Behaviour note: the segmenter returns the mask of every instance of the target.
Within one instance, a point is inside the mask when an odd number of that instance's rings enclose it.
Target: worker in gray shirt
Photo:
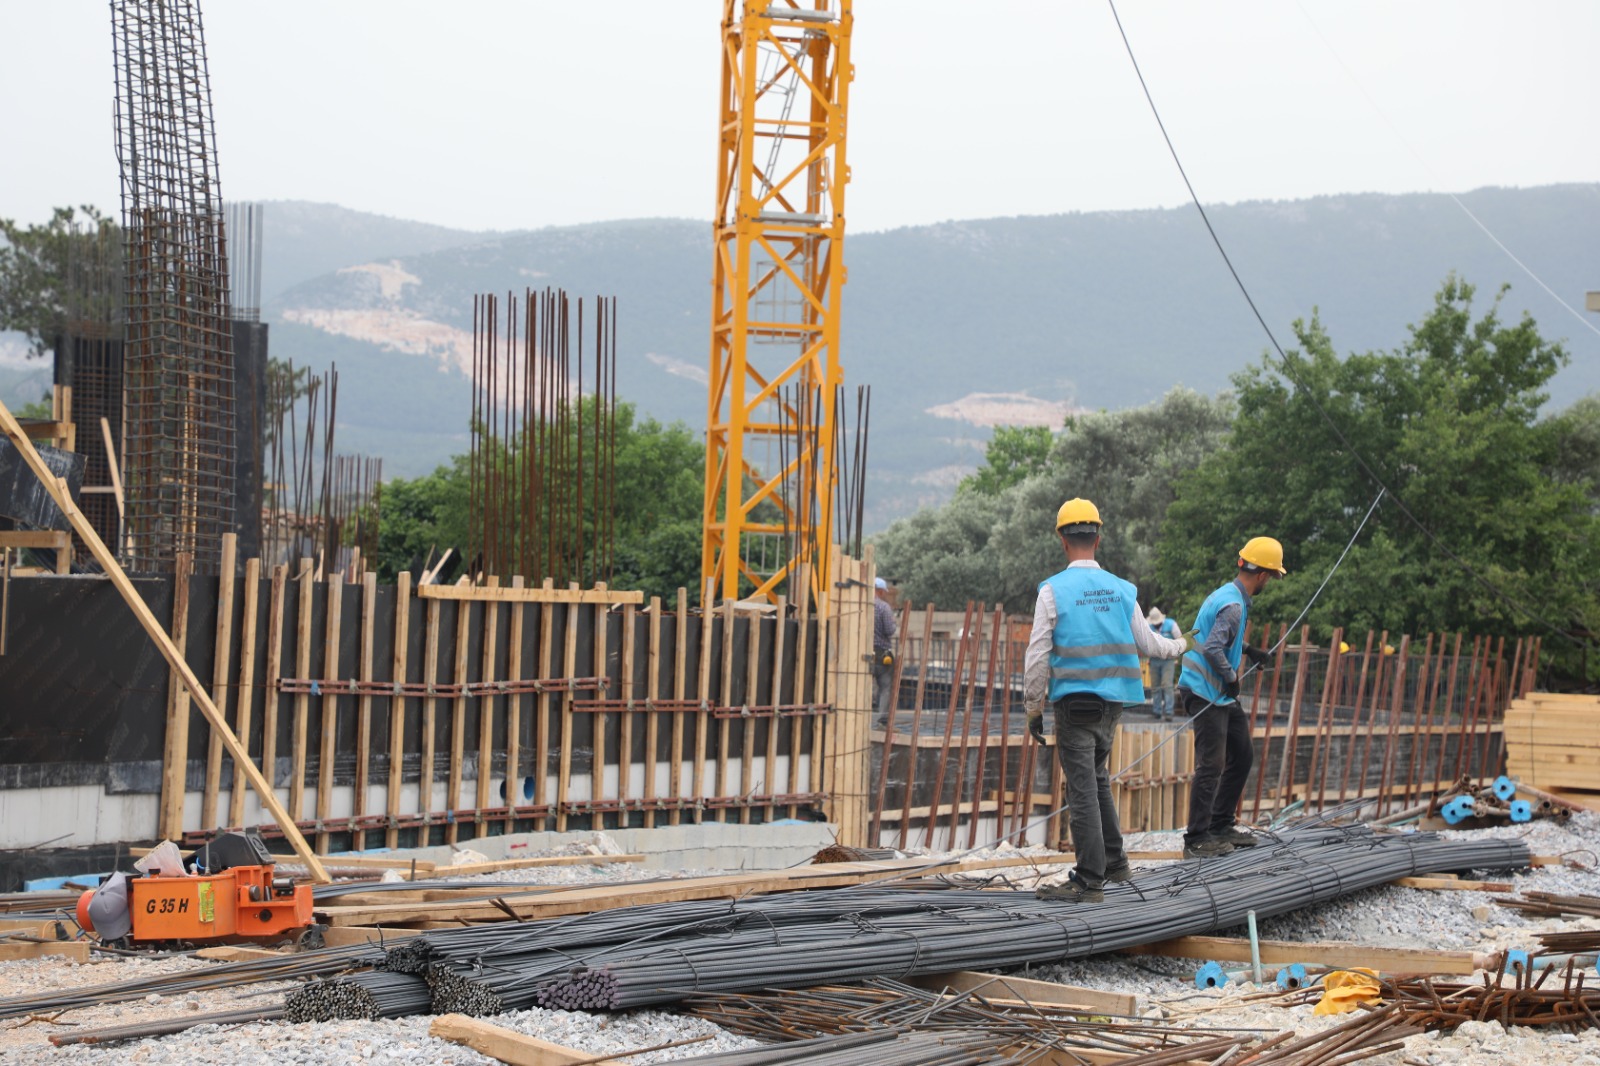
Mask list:
[[[894,708],[893,678],[894,672],[893,651],[897,629],[893,608],[888,601],[888,584],[882,577],[875,579],[873,651],[872,669],[874,685],[874,726],[885,726]]]
[[[1235,578],[1212,593],[1202,605],[1191,633],[1196,646],[1185,654],[1177,691],[1185,712],[1193,718],[1195,761],[1183,853],[1186,858],[1215,857],[1258,842],[1253,834],[1235,825],[1234,815],[1254,759],[1248,720],[1239,701],[1241,659],[1246,658],[1259,667],[1268,663],[1270,655],[1243,642],[1250,604],[1269,580],[1284,574],[1282,544],[1270,537],[1256,537],[1240,549]]]

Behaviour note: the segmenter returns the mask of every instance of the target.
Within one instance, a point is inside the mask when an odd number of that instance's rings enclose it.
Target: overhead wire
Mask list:
[[[1373,109],[1384,121],[1400,142],[1437,184],[1438,177],[1426,160],[1413,146],[1390,116],[1372,96],[1324,34],[1305,6],[1297,3],[1297,7],[1325,48]],[[1590,331],[1600,335],[1600,329],[1564,299],[1505,244],[1455,193],[1446,191],[1445,195],[1472,221],[1495,246],[1566,311]]]
[[[1117,9],[1115,0],[1106,0],[1145,97],[1186,188],[1212,240],[1235,283],[1278,356],[1281,371],[1311,404],[1336,438],[1371,480],[1388,494],[1405,517],[1437,548],[1469,576],[1501,600],[1577,646],[1588,647],[1587,642],[1552,622],[1487,579],[1457,554],[1418,518],[1400,494],[1396,492],[1359,451],[1308,386],[1298,379],[1291,368],[1292,361],[1277,339],[1228,254],[1185,169],[1147,83]]]

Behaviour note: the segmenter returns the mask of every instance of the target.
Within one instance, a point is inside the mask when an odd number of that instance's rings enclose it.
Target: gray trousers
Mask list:
[[[1103,888],[1106,870],[1127,863],[1117,811],[1112,799],[1107,765],[1122,707],[1110,702],[1096,720],[1075,720],[1080,716],[1069,714],[1065,699],[1054,703],[1056,750],[1066,787],[1072,843],[1076,857],[1074,876],[1090,888]]]
[[[894,670],[893,666],[887,666],[878,661],[873,667],[872,671],[874,686],[874,723],[885,724],[894,710],[895,696],[893,681]]]

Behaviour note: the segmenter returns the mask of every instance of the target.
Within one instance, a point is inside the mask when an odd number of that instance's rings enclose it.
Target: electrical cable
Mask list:
[[[1434,170],[1404,135],[1394,121],[1372,96],[1329,41],[1303,4],[1297,3],[1297,7],[1329,53],[1373,109],[1381,117],[1404,147],[1423,167],[1436,184],[1441,184]],[[1483,223],[1454,192],[1444,192],[1456,205],[1484,234],[1502,252],[1560,306],[1585,327],[1600,336],[1600,329],[1548,285]]]
[[[1106,0],[1143,92],[1174,162],[1212,240],[1240,292],[1278,355],[1282,373],[1309,401],[1333,434],[1372,481],[1390,495],[1405,517],[1439,550],[1454,562],[1464,572],[1503,601],[1578,647],[1587,647],[1588,643],[1554,623],[1502,590],[1480,574],[1435,535],[1412,511],[1401,496],[1392,489],[1348,438],[1313,392],[1295,376],[1290,368],[1292,362],[1269,326],[1229,256],[1185,170],[1147,84],[1117,10],[1115,0]]]

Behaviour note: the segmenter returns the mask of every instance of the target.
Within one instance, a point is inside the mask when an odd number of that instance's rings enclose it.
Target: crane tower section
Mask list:
[[[850,60],[852,0],[724,0],[702,569],[706,598],[775,597],[803,566],[819,606],[827,597],[837,481],[837,394],[844,378],[839,355],[839,307],[844,275],[847,98],[853,71]]]

